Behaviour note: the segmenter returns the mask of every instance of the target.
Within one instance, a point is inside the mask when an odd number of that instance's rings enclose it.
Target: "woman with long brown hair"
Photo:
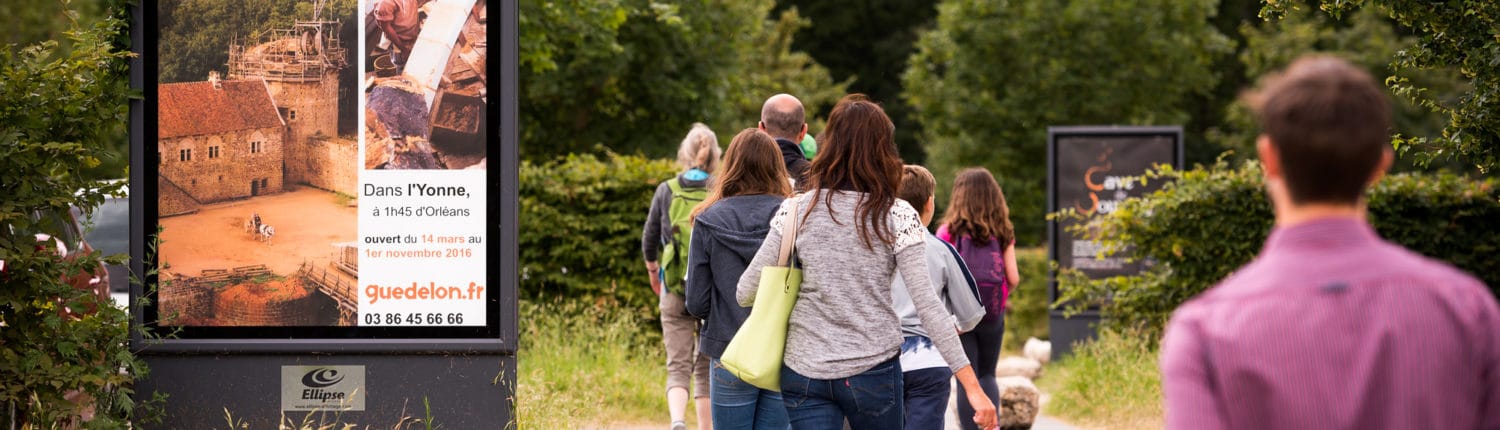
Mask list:
[[[803,271],[801,290],[790,316],[781,381],[783,400],[793,429],[839,429],[845,420],[855,429],[900,429],[903,423],[902,374],[898,359],[903,337],[891,296],[892,277],[901,276],[925,328],[962,385],[969,388],[967,401],[978,411],[971,418],[983,428],[992,428],[997,422],[996,408],[980,387],[957,338],[957,330],[931,286],[923,243],[926,232],[915,209],[896,197],[904,168],[893,141],[894,125],[879,106],[859,94],[844,97],[832,111],[820,141],[820,152],[809,171],[804,192],[787,200],[797,202],[798,213],[791,213],[785,202],[770,222],[770,231],[739,282],[737,298],[741,306],[753,304],[762,267],[775,262],[781,244],[783,227],[795,218],[799,225],[794,254]]]
[[[692,212],[693,228],[688,259],[689,276],[686,289],[687,311],[704,321],[699,337],[701,351],[710,358],[712,419],[715,428],[721,430],[746,429],[785,430],[788,423],[781,393],[758,388],[743,381],[721,366],[719,361],[726,347],[749,315],[749,308],[741,306],[734,299],[739,279],[768,232],[770,219],[791,191],[783,158],[775,140],[769,134],[754,128],[747,128],[734,137],[726,152],[722,170],[710,187],[708,197]]]
[[[997,182],[988,170],[976,167],[963,170],[956,177],[949,205],[936,235],[954,246],[962,257],[977,285],[986,314],[974,329],[960,335],[965,353],[978,370],[980,386],[990,398],[998,401],[998,387],[993,376],[998,362],[1004,331],[1004,314],[1009,291],[1020,282],[1015,253],[1015,236],[1004,194]],[[967,413],[969,405],[959,404],[959,415]],[[963,396],[970,387],[960,386],[959,394]],[[968,423],[960,422],[966,430],[976,428]]]

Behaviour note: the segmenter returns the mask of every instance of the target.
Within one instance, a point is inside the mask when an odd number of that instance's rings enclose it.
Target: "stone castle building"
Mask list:
[[[227,79],[219,79],[217,72],[210,72],[209,81],[158,85],[159,98],[160,214],[167,215],[191,212],[198,205],[279,192],[296,183],[351,195],[357,192],[358,148],[354,141],[338,138],[339,72],[347,66],[346,53],[338,38],[339,21],[297,21],[292,28],[273,30],[251,45],[230,44]]]

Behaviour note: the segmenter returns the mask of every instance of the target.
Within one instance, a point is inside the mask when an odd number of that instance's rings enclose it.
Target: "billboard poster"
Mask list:
[[[495,262],[501,240],[498,212],[514,212],[514,194],[499,193],[499,178],[515,170],[498,159],[492,176],[490,148],[502,145],[490,88],[493,81],[486,0],[272,0],[257,2],[166,0],[155,3],[155,45],[149,48],[147,74],[155,78],[155,91],[147,91],[147,123],[154,123],[154,162],[145,164],[148,191],[159,231],[154,298],[146,309],[146,325],[174,329],[184,338],[496,338],[498,304],[503,276]]]
[[[1164,183],[1157,181],[1142,185],[1137,179],[1148,170],[1159,165],[1181,166],[1181,128],[1137,127],[1088,128],[1078,127],[1054,127],[1049,130],[1049,151],[1051,155],[1050,212],[1071,209],[1084,216],[1084,220],[1063,219],[1049,222],[1053,261],[1061,268],[1078,270],[1093,279],[1139,273],[1143,263],[1129,261],[1127,252],[1101,257],[1101,246],[1096,241],[1086,240],[1068,232],[1068,227],[1087,223],[1089,219],[1113,212],[1122,201],[1134,197],[1140,197],[1160,189]],[[1053,298],[1057,297],[1054,284]]]

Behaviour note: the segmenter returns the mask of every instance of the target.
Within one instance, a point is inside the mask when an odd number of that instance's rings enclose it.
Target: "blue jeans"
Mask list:
[[[935,367],[904,372],[905,430],[943,430],[950,392],[951,369],[944,367]],[[965,402],[965,398],[958,401]]]
[[[743,429],[748,430],[781,430],[789,428],[786,408],[783,404],[782,393],[761,389],[743,381],[721,366],[719,359],[715,358],[710,360],[711,370],[710,396],[713,425],[714,429],[723,430]]]
[[[814,379],[808,378],[783,365],[781,380],[783,399],[792,428],[800,430],[840,430],[846,418],[851,428],[863,430],[901,430],[903,425],[903,375],[897,358],[893,358],[862,373],[846,378],[831,380]]]

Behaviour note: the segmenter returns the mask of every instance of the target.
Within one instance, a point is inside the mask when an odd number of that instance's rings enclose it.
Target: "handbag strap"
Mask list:
[[[798,206],[799,201],[794,196],[789,203],[788,212],[791,219],[789,224],[788,230],[783,234],[778,259],[777,266],[786,267],[790,267],[790,258],[794,248],[795,242],[799,227],[801,216]]]

